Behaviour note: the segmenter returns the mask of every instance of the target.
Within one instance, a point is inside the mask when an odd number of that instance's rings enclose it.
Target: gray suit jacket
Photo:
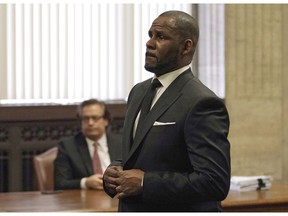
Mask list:
[[[66,138],[59,142],[58,147],[58,154],[54,162],[54,167],[55,189],[80,189],[80,182],[83,177],[87,177],[93,174],[92,161],[89,152],[87,143],[84,136],[81,132],[76,135],[72,137]],[[119,135],[107,133],[107,140],[109,152],[110,157],[111,161],[121,158],[121,140],[123,138]]]
[[[124,125],[123,138],[122,161],[114,161],[111,165],[122,165],[124,170],[139,169],[145,171],[142,194],[137,196],[121,199],[119,203],[119,211],[221,211],[220,201],[227,196],[230,184],[230,145],[227,138],[229,129],[229,116],[223,101],[219,98],[196,78],[189,69],[174,80],[158,100],[149,113],[145,121],[133,140],[132,135],[134,122],[146,91],[151,82],[151,79],[135,85],[129,94],[127,114]],[[106,192],[111,196],[115,195],[105,188]]]

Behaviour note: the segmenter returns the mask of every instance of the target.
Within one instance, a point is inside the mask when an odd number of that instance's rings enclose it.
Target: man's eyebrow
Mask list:
[[[158,29],[152,29],[154,30],[151,29],[147,32],[150,33],[154,32],[157,33],[164,33],[165,31],[166,30]]]
[[[158,33],[163,33],[167,32],[167,29],[166,29],[162,27],[159,29],[160,28],[155,28],[154,31]]]

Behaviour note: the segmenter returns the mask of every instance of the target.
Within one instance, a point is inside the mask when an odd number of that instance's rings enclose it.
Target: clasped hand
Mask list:
[[[86,180],[86,187],[90,189],[104,190],[103,189],[103,175],[101,174],[96,174],[89,176]]]
[[[116,193],[116,198],[117,196],[119,200],[120,199],[127,197],[134,196],[139,194],[142,192],[142,188],[141,184],[144,173],[142,170],[137,169],[125,170],[120,166],[111,166],[106,169],[106,170],[104,174],[104,180],[106,188],[114,193]]]

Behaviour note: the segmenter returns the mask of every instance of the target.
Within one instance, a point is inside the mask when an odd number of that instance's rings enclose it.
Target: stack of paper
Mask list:
[[[272,182],[272,177],[270,176],[232,176],[231,179],[230,190],[245,191],[263,190],[267,190],[271,188]]]

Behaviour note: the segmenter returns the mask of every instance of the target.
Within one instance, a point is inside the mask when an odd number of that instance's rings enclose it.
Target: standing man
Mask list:
[[[121,158],[121,143],[122,137],[118,135],[110,133],[107,130],[110,120],[110,114],[105,104],[95,99],[91,99],[82,102],[79,107],[77,115],[81,123],[81,132],[74,136],[66,138],[59,142],[58,147],[58,155],[54,162],[55,182],[55,189],[103,189],[103,172],[112,161]]]
[[[223,101],[193,76],[190,66],[199,36],[198,24],[194,18],[182,11],[166,11],[153,21],[148,33],[150,38],[146,44],[146,50],[145,69],[155,74],[153,78],[140,83],[134,86],[128,97],[128,109],[124,125],[123,140],[123,150],[122,161],[114,161],[106,170],[104,174],[104,190],[111,196],[117,196],[119,200],[119,211],[186,211],[221,211],[221,201],[227,196],[230,184],[230,145],[227,138],[229,129],[229,116]],[[145,94],[153,88],[154,80],[158,80],[160,84],[156,85],[156,94],[146,116],[141,116],[145,112],[146,98]]]

